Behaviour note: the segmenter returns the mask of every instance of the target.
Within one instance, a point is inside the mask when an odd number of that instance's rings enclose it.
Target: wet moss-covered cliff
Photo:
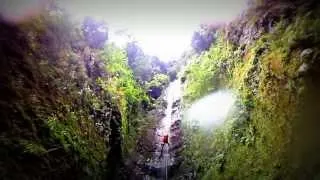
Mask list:
[[[253,2],[247,11],[240,17],[227,25],[222,26],[215,31],[215,39],[209,50],[194,58],[185,69],[184,76],[185,81],[184,100],[186,105],[211,92],[221,89],[230,89],[236,94],[237,100],[235,108],[224,124],[209,135],[195,127],[185,127],[185,137],[191,139],[184,151],[185,161],[182,167],[192,167],[197,173],[198,178],[209,179],[314,179],[319,178],[319,171],[320,157],[318,153],[320,144],[317,140],[319,124],[319,97],[320,47],[320,21],[319,17],[320,7],[317,1],[262,1]]]
[[[54,7],[50,7],[41,14],[24,21],[12,23],[1,19],[0,24],[0,97],[0,175],[2,179],[100,179],[105,178],[112,179],[125,177],[125,171],[120,170],[124,165],[124,160],[135,147],[136,140],[140,134],[140,127],[149,122],[142,120],[144,112],[142,108],[148,106],[149,99],[144,89],[136,80],[128,64],[128,59],[125,51],[110,45],[105,46],[108,37],[105,31],[99,32],[99,28],[105,28],[103,24],[92,19],[88,18],[81,24],[73,23],[63,11]]]

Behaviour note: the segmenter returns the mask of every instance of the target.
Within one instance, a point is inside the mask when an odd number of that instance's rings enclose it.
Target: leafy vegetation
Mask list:
[[[124,147],[126,151],[133,148],[135,144],[136,133],[136,129],[139,129],[139,125],[142,125],[138,118],[138,113],[141,113],[142,109],[142,103],[147,104],[149,100],[144,90],[138,84],[135,80],[134,76],[132,71],[128,65],[128,61],[125,52],[112,46],[109,46],[102,52],[101,57],[106,65],[105,68],[107,72],[108,70],[108,75],[104,78],[98,79],[98,82],[103,89],[111,94],[113,100],[117,105],[121,113],[122,121],[122,130],[124,138]]]
[[[146,86],[147,88],[156,87],[161,87],[162,89],[168,85],[169,83],[169,79],[168,75],[162,74],[156,74],[150,82],[147,82]]]
[[[128,64],[129,66],[132,70],[134,74],[136,79],[142,84],[143,84],[152,80],[152,78],[158,74],[167,74],[168,72],[168,68],[169,68],[167,64],[159,60],[159,58],[154,56],[146,55],[143,51],[137,44],[136,42],[129,42],[126,47],[126,51],[128,58]]]
[[[197,53],[200,53],[209,49],[211,45],[216,39],[216,31],[218,28],[218,26],[214,26],[203,24],[202,23],[199,30],[194,32],[191,44],[194,49]]]
[[[0,57],[2,57],[0,79],[3,85],[1,89],[1,119],[0,150],[1,156],[0,176],[5,179],[45,179],[49,177],[53,179],[61,178],[72,179],[101,179],[119,175],[123,160],[122,154],[116,150],[120,147],[125,152],[133,151],[142,126],[150,122],[144,119],[144,111],[142,107],[147,106],[149,100],[144,89],[137,81],[128,63],[126,51],[110,46],[106,46],[108,29],[104,23],[87,18],[82,25],[71,22],[69,17],[60,9],[53,6],[41,14],[19,24],[11,24],[1,19],[1,27],[0,34],[2,39]],[[125,176],[122,172],[121,176]]]
[[[78,26],[68,21],[68,17],[62,13],[52,13],[60,10],[53,8],[36,17],[17,25],[8,23],[1,19],[1,38],[5,40],[1,42],[1,80],[4,86],[1,90],[1,124],[3,128],[1,132],[1,177],[5,179],[44,179],[48,177],[53,178],[101,178],[105,176],[106,157],[108,153],[106,134],[96,128],[96,123],[101,122],[102,118],[95,115],[90,111],[98,111],[94,108],[102,104],[108,99],[99,92],[89,92],[95,86],[87,70],[85,58],[80,58],[79,51],[83,50],[81,46],[72,46],[81,41],[87,46]]]
[[[89,163],[85,165],[95,168],[95,163],[104,160],[106,155],[106,148],[102,138],[97,135],[94,131],[94,127],[92,122],[87,120],[79,114],[78,115],[73,112],[67,112],[66,119],[62,122],[55,118],[57,117],[52,117],[48,119],[47,123],[53,138],[57,140],[61,143],[63,147],[66,151],[73,152],[73,154],[79,154],[79,157]],[[100,173],[98,171],[91,173]],[[94,146],[96,148],[90,148]]]
[[[296,6],[298,14],[290,19],[280,18],[272,27],[272,31],[261,33],[258,38],[245,44],[241,44],[241,38],[250,38],[250,35],[242,34],[239,41],[234,41],[232,34],[227,33],[237,32],[237,29],[232,29],[232,24],[219,32],[218,39],[209,50],[198,57],[194,57],[192,63],[186,68],[185,75],[186,79],[185,92],[186,103],[189,104],[195,100],[217,89],[231,88],[238,96],[235,110],[222,127],[210,133],[203,132],[194,125],[187,123],[185,129],[186,138],[191,139],[184,152],[185,159],[184,166],[190,166],[196,169],[198,173],[198,178],[209,179],[312,179],[318,177],[317,161],[318,155],[312,154],[312,158],[303,152],[315,152],[318,147],[315,141],[316,131],[311,132],[310,124],[317,125],[314,119],[317,115],[310,111],[305,112],[305,108],[313,107],[316,103],[306,97],[318,98],[312,89],[318,88],[316,77],[318,66],[315,67],[315,60],[319,58],[319,21],[316,17],[319,7],[312,11]],[[263,25],[257,24],[257,28],[263,29]],[[242,19],[246,22],[252,23],[246,19]],[[309,133],[305,133],[307,126]]]
[[[123,50],[109,43],[108,25],[87,16],[82,23],[73,22],[69,16],[55,5],[55,1],[50,1],[43,13],[29,17],[22,21],[10,23],[0,16],[0,151],[0,178],[8,179],[128,179],[130,175],[141,162],[140,154],[147,159],[153,157],[155,135],[157,122],[165,115],[164,109],[167,104],[161,97],[162,92],[172,80],[176,78],[178,70],[187,65],[181,74],[181,82],[185,84],[183,101],[177,100],[172,105],[173,114],[179,115],[181,101],[187,107],[200,98],[212,92],[224,89],[230,89],[238,96],[234,108],[221,127],[205,131],[193,122],[183,122],[184,151],[180,152],[180,142],[169,150],[175,151],[177,161],[182,173],[193,169],[197,179],[320,179],[320,161],[318,136],[320,97],[318,91],[320,87],[320,22],[319,18],[320,8],[318,1],[257,0],[252,2],[251,7],[237,19],[227,25],[201,25],[200,29],[194,33],[191,44],[193,50],[184,54],[180,62],[163,63],[157,57],[145,54],[136,42],[129,42]],[[176,120],[171,128],[180,138],[180,121]],[[180,154],[184,160],[180,166]]]
[[[209,51],[204,53],[198,57],[196,56],[193,57],[192,62],[185,70],[184,75],[187,80],[184,99],[185,99],[187,103],[193,101],[198,98],[203,96],[217,89],[227,85],[225,82],[228,79],[230,79],[230,70],[231,64],[227,64],[226,60],[233,58],[232,55],[232,46],[226,42],[225,43],[221,37],[215,45]]]

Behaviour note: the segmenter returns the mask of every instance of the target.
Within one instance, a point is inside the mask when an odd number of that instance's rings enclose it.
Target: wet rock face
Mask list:
[[[170,128],[169,141],[169,146],[164,146],[163,152],[163,156],[166,160],[158,158],[160,153],[161,153],[160,148],[161,150],[161,144],[155,143],[155,147],[153,151],[155,152],[155,158],[149,159],[144,163],[140,164],[144,173],[157,178],[163,178],[164,174],[163,173],[164,167],[167,168],[167,175],[169,179],[175,175],[183,159],[182,160],[181,154],[183,146],[182,136],[181,121],[181,100],[179,99],[174,101],[172,105],[171,117],[172,119]],[[163,162],[166,161],[166,167]],[[154,132],[158,131],[156,128],[155,131],[151,130]],[[157,133],[156,136],[160,136]]]
[[[118,179],[119,177],[123,178],[125,176],[122,174],[120,174],[121,172],[120,168],[123,167],[123,162],[122,151],[121,144],[122,146],[122,141],[121,136],[122,138],[121,129],[121,115],[119,111],[112,111],[112,115],[110,123],[111,133],[109,137],[110,152],[109,153],[107,157],[107,178],[110,179]]]
[[[181,163],[180,152],[182,151],[183,143],[182,138],[181,119],[181,99],[179,99],[172,103],[172,123],[170,127],[170,138],[169,143],[170,141],[170,147],[169,151],[173,156],[175,160],[175,161],[174,165],[177,166]],[[175,167],[174,168],[173,166],[173,172]]]

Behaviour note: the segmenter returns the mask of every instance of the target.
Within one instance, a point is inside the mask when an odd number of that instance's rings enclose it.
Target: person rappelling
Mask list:
[[[161,150],[160,154],[159,159],[161,159],[163,155],[163,150],[165,145],[167,144],[169,147],[168,138],[169,140],[168,134],[166,134],[162,137],[161,142]]]

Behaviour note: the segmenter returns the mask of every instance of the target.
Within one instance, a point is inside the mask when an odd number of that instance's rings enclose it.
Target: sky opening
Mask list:
[[[166,61],[179,58],[184,51],[189,49],[193,32],[203,23],[216,23],[227,22],[235,18],[246,6],[246,0],[158,0],[89,0],[66,0],[61,3],[72,15],[79,17],[90,16],[107,21],[110,31],[110,40],[121,47],[129,40],[136,40],[146,54],[158,56],[161,60]],[[127,36],[129,33],[130,37]]]
[[[182,53],[190,48],[191,40],[193,32],[198,28],[200,24],[207,23],[211,24],[227,22],[233,19],[243,11],[246,7],[246,0],[89,0],[58,0],[59,6],[67,10],[72,17],[79,20],[87,16],[90,16],[100,20],[104,20],[109,25],[109,40],[119,46],[124,46],[128,40],[135,40],[146,54],[157,56],[164,61],[178,59]],[[8,19],[12,21],[20,21],[38,13],[46,0],[32,0],[28,1],[18,0],[2,0],[3,8],[0,7],[0,12]]]

